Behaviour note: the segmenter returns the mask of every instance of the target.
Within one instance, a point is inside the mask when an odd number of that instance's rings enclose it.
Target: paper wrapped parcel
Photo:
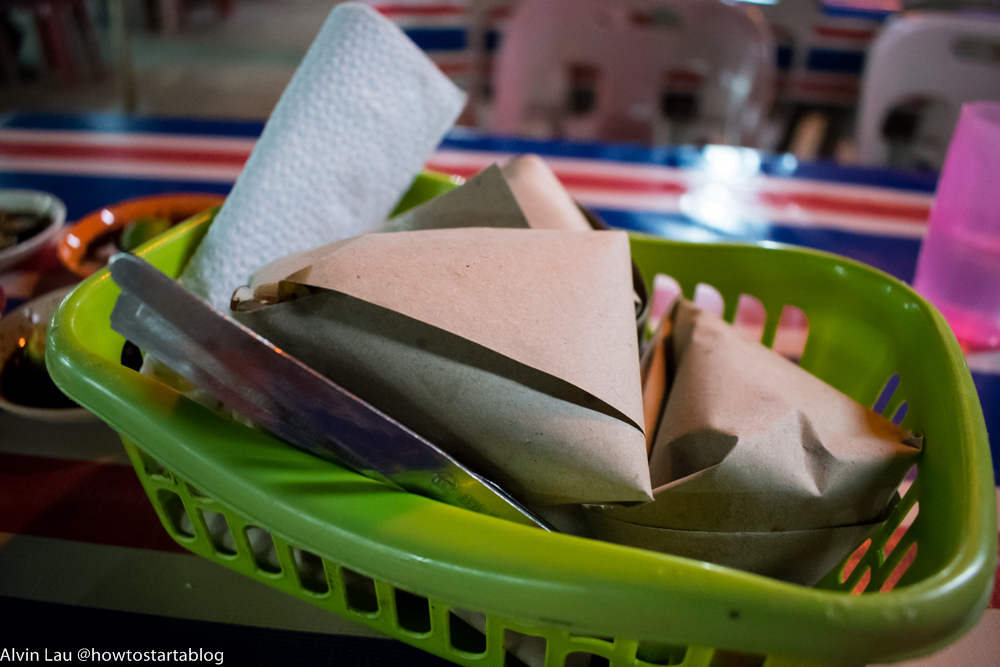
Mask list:
[[[704,560],[804,584],[813,584],[856,548],[885,518],[898,497],[896,490],[921,451],[922,440],[875,413],[759,343],[742,339],[729,324],[682,299],[673,310],[671,336],[665,341],[668,372],[672,380],[653,443],[650,466],[655,501],[632,507],[590,507],[588,515],[598,538]]]
[[[277,261],[253,275],[249,288],[259,299],[234,299],[234,317],[304,362],[408,426],[528,504],[546,504],[650,500],[651,492],[644,440],[628,238],[624,232],[587,233],[523,229],[461,228],[362,235],[310,252],[310,264],[302,269],[300,255]],[[291,300],[260,306],[275,294],[299,295]]]

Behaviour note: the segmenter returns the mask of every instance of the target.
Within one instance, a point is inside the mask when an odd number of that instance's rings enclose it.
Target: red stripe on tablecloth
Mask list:
[[[835,93],[856,95],[860,89],[858,83],[844,82],[834,82],[803,80],[795,83],[795,87],[803,91],[814,93]]]
[[[130,145],[58,144],[27,142],[10,142],[0,141],[0,156],[8,157],[110,159],[145,160],[153,162],[188,163],[207,165],[242,167],[250,155],[250,150],[215,150],[209,151],[198,149],[164,148]]]
[[[813,31],[818,35],[823,37],[859,40],[870,40],[874,35],[874,31],[869,29],[855,29],[826,26],[816,26]]]
[[[375,9],[380,13],[388,17],[403,16],[428,16],[459,15],[466,14],[468,10],[465,6],[451,5],[375,5]]]
[[[5,453],[0,453],[0,531],[18,534],[116,546],[173,552],[189,553],[175,542],[162,526],[133,469],[122,465]]]
[[[618,176],[585,174],[569,172],[555,172],[558,179],[567,189],[593,189],[605,191],[626,191],[641,194],[651,193],[680,195],[687,191],[687,187],[684,183],[659,179],[646,179]],[[425,165],[428,169],[446,174],[469,178],[480,172],[485,166],[454,165],[443,163],[437,163],[432,160]]]
[[[438,68],[445,74],[455,74],[471,70],[472,67],[470,63],[463,63],[459,62],[457,63],[436,63]]]
[[[35,158],[92,160],[96,163],[105,160],[141,161],[151,164],[186,164],[241,169],[250,153],[249,149],[214,150],[127,145],[55,144],[40,142],[0,142],[0,156]],[[795,192],[763,192],[758,195],[762,202],[778,208],[796,207],[805,211],[888,218],[911,223],[925,223],[929,214],[929,205],[877,201],[872,199],[823,194]],[[590,190],[641,195],[667,195],[680,196],[689,189],[682,181],[603,174],[592,174],[560,171],[556,175],[568,189]],[[426,167],[445,173],[466,177],[474,176],[482,167],[478,165],[453,165],[438,162],[432,159]]]
[[[757,197],[762,201],[774,207],[798,207],[805,210],[826,212],[871,217],[881,217],[895,219],[901,222],[925,224],[929,215],[930,204],[887,203],[888,202],[831,195],[810,193],[796,193],[760,192]]]

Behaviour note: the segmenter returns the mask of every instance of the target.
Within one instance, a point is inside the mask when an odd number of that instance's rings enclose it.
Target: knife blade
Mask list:
[[[110,274],[122,291],[112,311],[111,328],[205,391],[294,446],[382,482],[459,507],[552,531],[552,526],[497,485],[467,468],[434,444],[314,370],[243,325],[216,310],[144,260],[134,255],[118,254],[110,261]]]

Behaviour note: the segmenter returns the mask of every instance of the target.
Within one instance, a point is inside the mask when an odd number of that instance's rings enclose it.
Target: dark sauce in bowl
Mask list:
[[[11,403],[29,407],[57,409],[80,407],[58,389],[46,371],[41,369],[29,359],[25,353],[25,348],[20,347],[5,362],[0,373],[0,396]]]
[[[46,213],[41,214],[30,212],[4,211],[0,210],[0,250],[8,249],[36,235],[53,222],[51,216]]]

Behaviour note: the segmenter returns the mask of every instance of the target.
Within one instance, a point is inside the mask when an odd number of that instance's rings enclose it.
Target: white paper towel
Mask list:
[[[281,97],[232,192],[181,277],[182,284],[226,313],[233,290],[246,282],[253,271],[279,257],[362,233],[383,221],[462,110],[465,96],[396,25],[367,6],[352,2],[335,6]]]

